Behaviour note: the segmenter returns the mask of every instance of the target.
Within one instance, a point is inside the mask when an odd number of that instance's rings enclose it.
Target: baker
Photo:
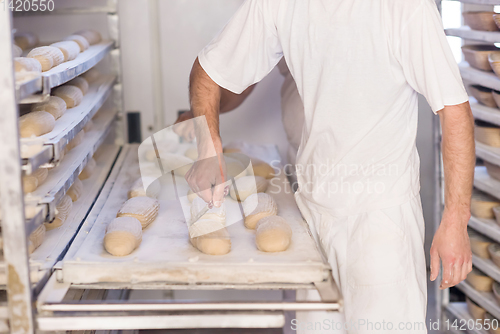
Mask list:
[[[284,57],[294,78],[304,105],[305,122],[296,164],[299,188],[295,196],[300,210],[325,251],[343,295],[345,310],[345,324],[349,333],[374,333],[373,326],[382,326],[375,332],[425,333],[426,291],[426,269],[423,245],[424,225],[419,195],[419,159],[415,144],[418,110],[417,93],[422,93],[441,120],[445,182],[445,205],[441,223],[435,235],[431,249],[431,280],[438,278],[440,261],[443,267],[442,289],[457,285],[472,269],[470,246],[466,228],[470,215],[470,201],[475,160],[473,133],[473,119],[465,90],[444,33],[437,7],[433,0],[345,0],[333,1],[311,0],[247,0],[217,37],[201,51],[192,68],[190,84],[191,109],[195,117],[205,116],[210,132],[210,140],[198,142],[200,158],[210,157],[207,148],[213,145],[222,158],[222,144],[219,133],[219,107],[222,88],[238,94],[262,79]],[[224,189],[220,170],[198,163],[185,175],[192,189],[214,189],[200,192],[201,198],[218,206],[223,202]]]

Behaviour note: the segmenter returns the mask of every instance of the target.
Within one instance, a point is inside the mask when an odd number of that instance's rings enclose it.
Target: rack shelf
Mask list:
[[[42,76],[38,73],[33,72],[25,75],[28,75],[20,80],[16,80],[16,97],[17,101],[21,102],[33,94],[37,93],[42,91]],[[29,102],[28,100],[23,102]]]
[[[490,123],[495,124],[500,126],[500,109],[488,107],[480,104],[473,98],[471,96],[470,101],[470,103],[472,111],[473,114],[476,119],[479,119]]]
[[[500,226],[492,219],[482,219],[472,216],[469,221],[468,226],[481,233],[485,235],[499,243],[500,243]]]
[[[496,165],[500,165],[500,148],[492,147],[476,141],[476,153],[477,157]]]
[[[48,205],[48,215],[46,221],[50,221],[54,218],[55,206],[73,183],[97,149],[103,142],[111,130],[113,121],[117,112],[114,108],[109,110],[102,110],[95,119],[95,124],[93,130],[85,134],[84,141],[79,145],[71,150],[57,167],[51,170],[47,179],[41,186],[32,193],[25,196],[25,201]]]
[[[473,265],[475,266],[492,278],[498,282],[500,282],[500,268],[497,267],[491,260],[487,259],[483,259],[473,254]]]
[[[449,316],[450,320],[449,329],[457,333],[465,331],[470,334],[488,334],[488,332],[484,330],[480,330],[472,317],[469,313],[465,302],[454,302],[447,305],[446,310]],[[457,320],[456,328],[452,325],[455,320]],[[472,326],[468,326],[472,323],[475,324]]]
[[[43,11],[12,11],[14,17],[30,16],[61,15],[71,15],[94,14],[112,14],[116,13],[116,7],[110,6],[95,6],[93,7],[76,7],[60,8],[56,8],[50,12],[49,10]]]
[[[456,287],[471,299],[483,308],[487,310],[490,314],[494,316],[495,318],[500,319],[500,306],[491,292],[480,292],[476,290],[466,282],[463,281],[456,286]]]
[[[479,83],[483,86],[496,90],[500,90],[500,79],[493,72],[483,71],[470,67],[468,63],[464,62],[459,64],[459,68],[463,79],[471,81],[475,83]]]
[[[487,172],[486,167],[482,166],[475,167],[474,186],[478,189],[487,193],[499,199],[500,199],[500,181],[496,180],[489,176]]]
[[[462,27],[458,28],[454,28],[446,29],[445,30],[446,35],[451,36],[459,37],[465,39],[485,42],[488,43],[500,43],[500,32],[483,31],[473,30],[468,27]]]
[[[52,163],[59,161],[63,151],[70,140],[74,138],[103,105],[112,92],[116,77],[111,76],[104,76],[95,83],[91,85],[81,104],[74,108],[69,109],[61,118],[57,120],[54,130],[47,134],[36,138],[25,138],[21,139],[21,144],[28,146],[37,146],[42,140],[44,146],[37,154],[33,154],[31,157],[23,159],[23,168],[27,174],[31,173],[43,164]],[[49,150],[45,149],[48,145]]]

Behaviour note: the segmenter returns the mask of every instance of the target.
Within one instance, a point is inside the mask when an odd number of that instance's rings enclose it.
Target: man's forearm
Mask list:
[[[472,191],[475,160],[474,127],[474,119],[468,102],[454,106],[447,106],[439,112],[442,129],[442,146],[445,181],[445,210],[454,215],[458,215],[465,218],[459,220],[466,225],[470,214],[470,200]]]
[[[249,87],[240,94],[236,94],[230,91],[225,89],[221,89],[220,109],[220,113],[228,112],[235,109],[241,105],[250,94],[253,90],[256,84]]]
[[[190,101],[191,107],[194,117],[205,116],[208,125],[209,135],[202,131],[196,133],[203,138],[198,138],[198,142],[200,155],[213,156],[213,152],[211,152],[211,146],[209,144],[211,138],[217,155],[222,152],[222,145],[219,130],[219,115],[221,95],[221,89],[208,75],[203,69],[197,58],[191,71],[190,80]]]

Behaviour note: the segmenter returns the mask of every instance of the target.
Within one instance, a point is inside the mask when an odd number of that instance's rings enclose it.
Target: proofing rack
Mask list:
[[[473,68],[466,62],[461,62],[459,68],[463,79],[466,84],[476,84],[496,90],[500,90],[500,79],[493,72],[483,71]],[[446,29],[446,35],[462,38],[465,44],[471,44],[477,42],[487,44],[500,43],[500,31],[481,31],[473,30],[468,27],[463,26],[458,28]],[[497,319],[500,319],[500,306],[491,293],[486,293],[477,291],[465,281],[456,286],[460,291]],[[444,321],[462,323],[475,322],[468,310],[465,302],[450,302],[448,290],[442,296],[442,304],[444,311]],[[477,166],[475,170],[474,187],[500,200],[500,182],[488,175],[485,167]],[[493,241],[500,244],[500,225],[493,219],[483,219],[473,216],[470,220],[468,226]],[[500,126],[500,109],[488,107],[480,104],[471,96],[470,103],[473,115],[475,119],[491,123]],[[476,141],[476,156],[482,160],[500,166],[500,149],[488,146]],[[473,266],[477,268],[498,282],[500,282],[500,269],[490,260],[473,255]],[[493,11],[493,5],[500,5],[500,0],[464,0],[462,6],[462,11],[476,11],[480,8],[485,11]],[[489,332],[475,325],[462,327],[462,331],[476,334]],[[467,4],[478,5],[484,5],[484,7],[473,6],[469,8]],[[459,332],[456,327],[454,332]]]

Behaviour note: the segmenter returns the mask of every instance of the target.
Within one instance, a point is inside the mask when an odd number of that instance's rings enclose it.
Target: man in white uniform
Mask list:
[[[431,280],[438,278],[440,259],[443,266],[442,288],[448,288],[463,280],[472,267],[470,247],[466,227],[469,218],[474,162],[473,119],[458,69],[446,40],[435,3],[431,0],[247,0],[220,34],[200,53],[191,73],[191,106],[194,116],[205,116],[216,152],[222,152],[218,118],[221,87],[238,94],[263,78],[284,56],[304,104],[305,124],[297,160],[299,189],[295,197],[301,211],[326,252],[335,278],[343,292],[346,325],[349,333],[425,333],[426,287],[426,269],[423,245],[424,225],[419,196],[419,160],[415,142],[417,126],[417,91],[426,97],[433,111],[440,116],[443,134],[443,155],[446,185],[445,204],[442,220],[431,247]],[[223,199],[224,189],[220,172],[200,163],[185,175],[192,189],[214,189],[199,194],[202,198],[219,206]],[[207,143],[198,142],[200,159],[208,158]]]

